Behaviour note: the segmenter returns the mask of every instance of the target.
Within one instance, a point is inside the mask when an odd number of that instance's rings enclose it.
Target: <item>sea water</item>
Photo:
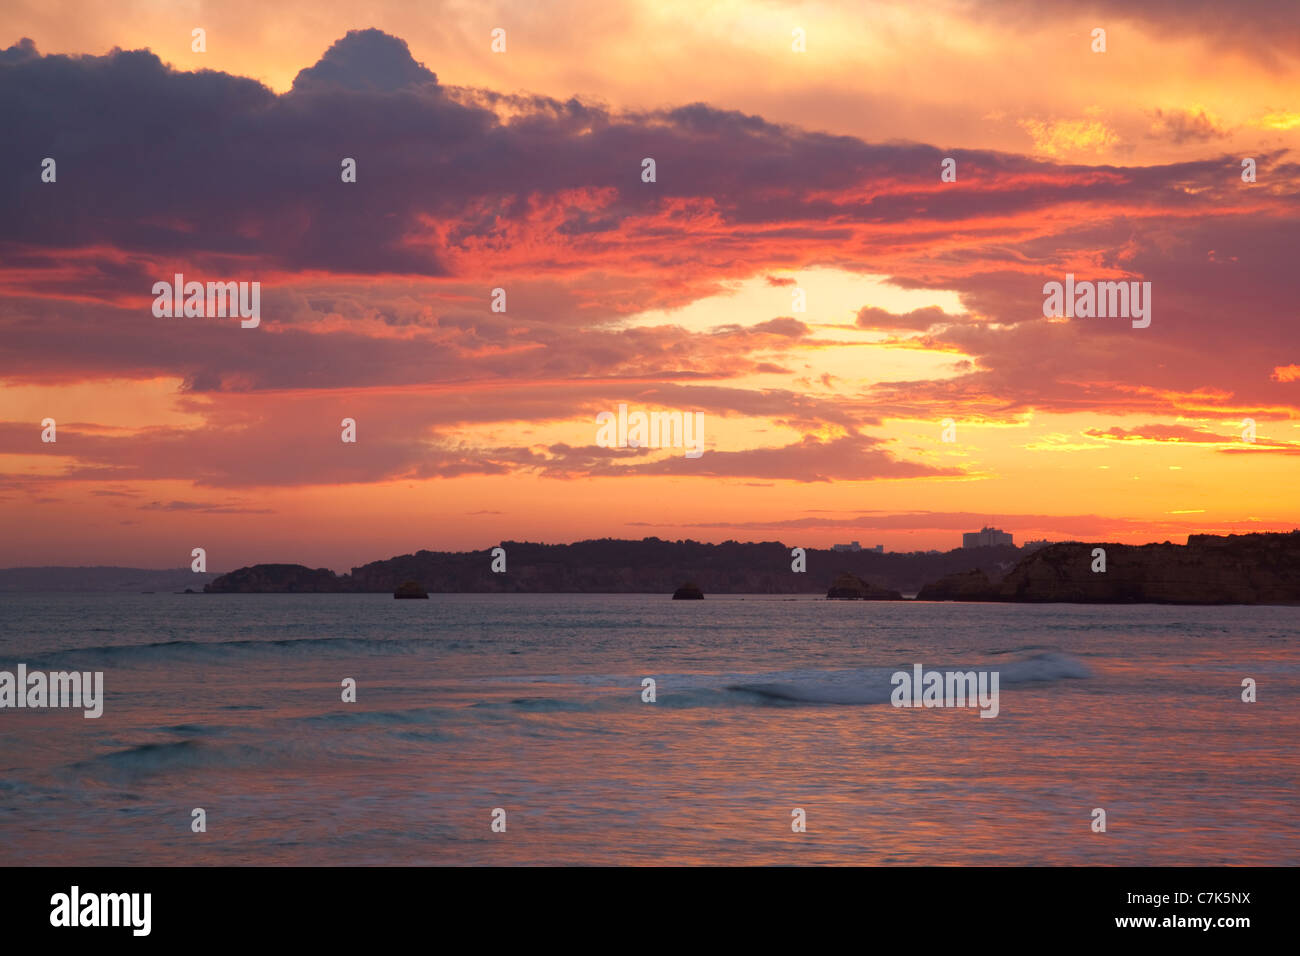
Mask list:
[[[103,715],[88,721],[79,710],[0,709],[0,864],[133,864],[1300,864],[1297,773],[1300,607],[1090,606],[828,601],[812,596],[711,596],[677,603],[662,595],[431,595],[428,601],[396,601],[386,595],[0,594],[0,669],[103,672]],[[890,705],[891,675],[919,664],[939,670],[996,671],[1000,676],[997,718],[971,708],[900,708]],[[1245,678],[1255,680],[1257,701],[1241,700]],[[347,678],[356,681],[356,702],[342,700]],[[806,816],[805,833],[790,826],[796,809]],[[1106,832],[1093,829],[1098,807],[1106,812]],[[654,702],[645,701],[644,679],[654,678]]]

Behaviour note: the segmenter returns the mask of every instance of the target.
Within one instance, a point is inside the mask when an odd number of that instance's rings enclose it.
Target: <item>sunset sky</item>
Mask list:
[[[891,550],[948,549],[987,522],[1025,538],[1182,542],[1187,534],[1291,529],[1300,524],[1300,7],[1292,0],[761,2],[336,3],[19,1],[6,3],[0,56],[0,565],[184,566],[204,546],[212,572],[270,560],[346,569],[405,551],[488,549],[503,540],[564,542],[596,537],[774,540],[813,548],[856,539]],[[261,282],[261,325],[246,330],[236,318],[155,318],[152,286],[177,274],[196,280]],[[706,452],[597,447],[597,413],[630,409],[702,412]],[[1076,279],[1151,282],[1152,319],[1044,317],[1043,284]],[[357,443],[339,439],[345,417],[357,420]],[[341,181],[343,158],[356,159],[357,182]],[[956,182],[940,181],[943,159],[956,159]],[[506,312],[491,311],[493,288],[506,289]],[[1242,182],[1242,159],[1255,159],[1257,182]],[[44,418],[57,421],[57,442],[42,442]],[[56,182],[41,181],[45,157],[57,161]],[[492,52],[492,29],[505,30],[506,52]],[[642,182],[643,158],[655,159],[656,181]],[[206,52],[192,51],[193,29],[206,30]]]

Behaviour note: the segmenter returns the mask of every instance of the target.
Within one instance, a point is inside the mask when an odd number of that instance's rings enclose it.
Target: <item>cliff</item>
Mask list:
[[[992,581],[980,571],[950,575],[922,589],[917,600],[954,600],[1030,602],[1211,604],[1300,604],[1300,531],[1225,536],[1191,535],[1186,546],[1167,543],[1142,545],[1058,543],[1026,555],[1002,580]],[[1101,547],[1105,553],[1105,571],[1094,571],[1093,550]]]

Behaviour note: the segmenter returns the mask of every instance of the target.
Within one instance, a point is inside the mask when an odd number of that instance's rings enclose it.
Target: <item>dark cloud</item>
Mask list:
[[[608,449],[615,454],[588,457],[582,462],[581,473],[591,475],[663,475],[784,479],[802,482],[861,481],[881,479],[959,477],[966,473],[958,468],[930,466],[896,459],[883,448],[881,440],[858,435],[825,441],[810,436],[786,446],[729,451],[710,450],[694,460],[679,454],[640,464],[625,464],[630,449]],[[708,443],[707,423],[703,436]]]
[[[1203,110],[1196,113],[1185,110],[1167,110],[1155,109],[1150,133],[1154,138],[1166,139],[1178,145],[1190,142],[1203,142],[1224,138],[1228,135],[1228,131],[1218,126]]]
[[[631,114],[580,101],[441,86],[399,39],[369,29],[344,36],[282,96],[242,76],[171,70],[149,51],[116,51],[104,56],[40,56],[29,40],[0,52],[0,292],[0,364],[7,381],[45,383],[174,376],[184,382],[184,408],[208,420],[206,429],[160,428],[129,437],[61,426],[59,453],[77,456],[65,479],[185,478],[221,488],[467,474],[681,474],[814,481],[961,475],[899,460],[860,430],[890,417],[1007,419],[1032,410],[1162,414],[1257,407],[1260,421],[1296,406],[1295,384],[1273,370],[1300,353],[1293,312],[1299,298],[1300,170],[1285,154],[1259,151],[1261,183],[1246,188],[1235,156],[1148,167],[1053,165],[1014,155],[818,134],[702,104]],[[706,331],[618,324],[620,319],[725,293],[735,278],[763,277],[770,288],[795,284],[773,272],[813,265],[888,275],[900,289],[956,291],[966,312],[956,316],[932,306],[897,315],[869,304],[857,313],[856,326],[900,333],[891,345],[953,352],[955,378],[875,382],[864,395],[728,388],[720,381],[799,368],[798,351],[829,345],[797,318],[756,316]],[[567,421],[624,402],[765,419],[803,434],[843,434],[750,451],[710,451],[700,460],[582,447],[465,447],[456,428],[483,423]],[[200,278],[263,281],[263,327],[253,332],[220,320],[155,319],[149,312],[151,283],[179,271]],[[1143,331],[1115,321],[1043,319],[1041,285],[1070,271],[1082,278],[1134,278],[1154,283],[1154,323]],[[1161,134],[1196,144],[1217,135],[1206,116],[1161,112]],[[319,440],[347,413],[363,420],[364,457]],[[0,447],[30,454],[34,431],[23,423],[0,427]],[[395,389],[430,386],[428,394],[332,398],[331,389]],[[935,179],[941,157],[958,157],[963,180],[942,190]],[[488,291],[508,286],[509,312],[490,312]],[[276,391],[274,417],[252,409],[253,396]],[[40,159],[58,159],[58,183],[40,183]],[[358,183],[339,181],[342,157],[358,160]],[[658,182],[640,181],[643,157],[656,158]]]
[[[1171,37],[1195,37],[1207,45],[1245,49],[1256,55],[1300,55],[1300,21],[1294,0],[1099,0],[963,0],[971,14],[980,17],[994,17],[1019,24],[1086,21],[1115,31],[1114,23],[1137,22],[1148,32]]]
[[[896,314],[880,308],[868,306],[859,310],[855,320],[858,327],[869,329],[903,329],[923,331],[937,325],[954,323],[962,320],[962,316],[953,316],[946,313],[939,307],[933,306],[916,309],[904,314]]]
[[[510,265],[540,270],[569,269],[594,258],[618,268],[702,269],[747,274],[777,262],[779,243],[817,244],[851,257],[873,248],[878,259],[951,235],[952,223],[1075,202],[1159,201],[1171,209],[1203,207],[1211,197],[1171,187],[1168,170],[1092,170],[1048,165],[1005,154],[946,150],[915,143],[868,144],[852,137],[809,132],[701,104],[645,113],[616,113],[574,100],[515,98],[528,109],[504,122],[488,108],[493,96],[449,94],[396,37],[370,30],[348,33],[279,97],[256,81],[214,71],[180,72],[147,51],[116,51],[104,56],[37,56],[26,46],[11,48],[0,61],[0,124],[11,136],[0,165],[0,248],[24,255],[40,282],[39,255],[111,245],[120,252],[115,268],[83,291],[100,296],[115,277],[120,291],[138,290],[143,266],[184,265],[241,277],[307,271],[357,275],[439,276]],[[960,159],[965,185],[934,202],[933,172],[944,154]],[[47,155],[58,161],[58,183],[40,183],[39,160]],[[344,157],[357,161],[358,182],[345,185],[339,176]],[[640,181],[641,159],[656,159],[657,183]],[[1189,165],[1181,175],[1207,179],[1217,168]],[[33,291],[57,295],[53,274]]]
[[[301,70],[295,78],[292,90],[301,93],[321,92],[329,94],[341,91],[366,92],[389,92],[437,85],[436,74],[414,60],[405,41],[372,28],[350,31],[330,48],[314,66]]]
[[[205,514],[273,514],[273,509],[255,508],[236,505],[207,502],[173,500],[168,502],[155,501],[139,506],[139,510],[172,512],[177,511],[187,511]]]
[[[1257,435],[1250,441],[1246,441],[1241,432],[1222,434],[1191,426],[1176,424],[1170,425],[1154,423],[1128,428],[1114,426],[1107,429],[1088,429],[1083,433],[1088,436],[1114,441],[1137,441],[1223,445],[1216,450],[1222,452],[1269,452],[1291,454],[1300,453],[1300,443],[1285,442]]]
[[[32,39],[23,37],[17,44],[7,49],[0,49],[0,65],[20,63],[31,60],[38,59],[40,55]]]
[[[1114,426],[1107,429],[1087,429],[1083,434],[1093,437],[1122,441],[1133,440],[1204,443],[1221,443],[1239,440],[1240,436],[1228,436],[1185,425],[1148,424],[1131,428]]]

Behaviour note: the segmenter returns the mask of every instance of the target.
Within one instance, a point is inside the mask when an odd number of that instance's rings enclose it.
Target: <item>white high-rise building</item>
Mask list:
[[[1003,545],[1014,546],[1013,535],[993,527],[985,526],[978,532],[964,533],[962,548],[967,549]]]

